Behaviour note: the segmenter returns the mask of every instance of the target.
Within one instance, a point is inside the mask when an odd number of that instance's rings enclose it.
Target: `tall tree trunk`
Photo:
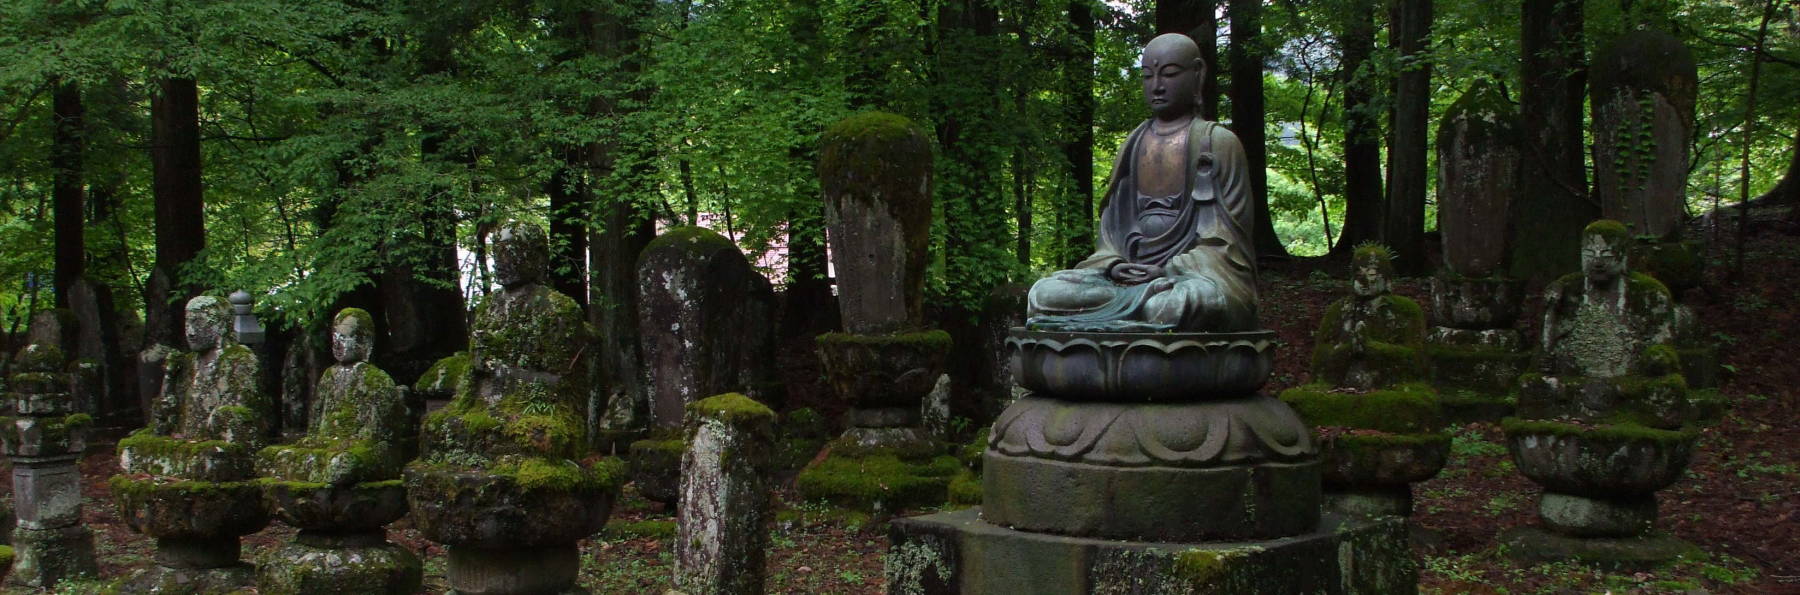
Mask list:
[[[1789,223],[1800,224],[1800,128],[1797,128],[1790,151],[1791,161],[1785,174],[1780,182],[1757,200],[1767,199],[1776,204],[1785,204],[1793,206],[1788,215]]]
[[[637,256],[656,234],[651,206],[655,192],[650,149],[624,141],[634,123],[630,106],[647,104],[650,90],[638,84],[642,66],[640,15],[649,14],[649,1],[632,0],[600,14],[593,24],[595,51],[619,64],[618,76],[626,80],[627,95],[601,98],[597,113],[615,122],[622,132],[590,146],[594,184],[613,189],[595,202],[597,226],[589,240],[589,319],[600,335],[600,372],[614,399],[629,399],[609,406],[609,410],[630,410],[634,419],[615,421],[629,424],[646,421],[647,405],[639,338],[637,280]]]
[[[196,80],[189,78],[165,78],[157,81],[158,91],[152,98],[152,139],[151,156],[153,176],[156,270],[167,282],[146,286],[146,342],[179,346],[185,329],[182,301],[197,294],[197,289],[182,281],[180,268],[195,258],[205,246],[204,203],[201,174],[202,170],[198,116],[198,97]]]
[[[806,183],[799,184],[788,214],[787,253],[788,268],[779,341],[783,344],[837,329],[840,325],[829,278],[823,203],[814,172],[819,156],[816,141],[808,140],[789,147],[788,158],[809,174]],[[823,19],[819,0],[788,0],[787,8],[788,32],[794,48],[791,71],[809,77],[800,89],[807,90],[813,87],[814,76],[825,70],[824,42],[822,38]],[[819,121],[795,121],[801,139],[816,139],[826,123]],[[857,82],[853,74],[849,83],[866,87],[862,92],[871,93],[875,85],[872,81]],[[853,96],[852,103],[873,101],[870,97]]]
[[[1232,131],[1239,137],[1245,150],[1253,195],[1253,241],[1258,259],[1283,259],[1289,256],[1273,228],[1268,198],[1266,137],[1265,132],[1263,61],[1265,54],[1261,37],[1261,0],[1229,0],[1228,7],[1232,34],[1228,57],[1231,69]]]
[[[1359,243],[1379,240],[1382,232],[1382,176],[1380,150],[1380,118],[1372,106],[1375,86],[1372,64],[1368,63],[1374,47],[1374,0],[1356,0],[1348,7],[1347,22],[1341,35],[1342,55],[1340,75],[1343,79],[1345,132],[1345,220],[1338,242],[1332,249],[1332,254],[1348,254]]]
[[[1583,114],[1586,83],[1582,3],[1565,0],[1525,0],[1522,9],[1521,44],[1522,66],[1521,117],[1524,128],[1522,152],[1525,170],[1534,173],[1525,177],[1512,207],[1511,272],[1516,277],[1545,281],[1576,269],[1579,261],[1579,237],[1583,228],[1600,214],[1599,204],[1589,195],[1586,177]]]
[[[1154,11],[1157,33],[1181,33],[1189,36],[1199,45],[1206,70],[1201,82],[1201,116],[1207,120],[1218,121],[1221,94],[1218,75],[1220,68],[1217,51],[1217,14],[1218,0],[1155,0]]]
[[[53,169],[54,259],[54,285],[57,308],[69,308],[70,289],[85,273],[83,154],[85,147],[85,118],[80,87],[72,81],[56,81],[52,104],[52,143],[50,153],[50,164]]]
[[[1736,235],[1734,263],[1731,274],[1734,281],[1742,277],[1745,265],[1745,254],[1750,216],[1750,158],[1756,125],[1757,101],[1764,50],[1766,45],[1769,23],[1775,9],[1776,0],[1766,0],[1753,52],[1746,96],[1745,119],[1742,132],[1742,155],[1739,174],[1740,192],[1740,209]]]
[[[1062,153],[1067,163],[1071,185],[1062,210],[1067,213],[1057,218],[1063,229],[1069,233],[1068,241],[1059,243],[1060,253],[1057,259],[1059,266],[1068,267],[1090,254],[1094,246],[1095,212],[1093,151],[1095,114],[1094,85],[1095,36],[1096,25],[1090,0],[1072,0],[1068,5],[1068,17],[1072,37],[1063,70],[1066,97],[1065,118],[1068,128],[1063,137]]]
[[[1410,275],[1423,274],[1428,267],[1424,237],[1427,178],[1427,140],[1429,132],[1430,82],[1431,65],[1425,59],[1432,20],[1432,4],[1430,0],[1398,0],[1392,6],[1390,42],[1398,51],[1402,67],[1394,82],[1392,132],[1392,143],[1389,148],[1387,205],[1383,239],[1397,256],[1396,266],[1400,273]]]
[[[550,214],[549,235],[552,269],[550,274],[552,287],[585,307],[588,301],[587,288],[587,231],[589,191],[581,172],[585,167],[582,152],[575,147],[562,151],[562,164],[546,182],[546,190],[550,200]]]

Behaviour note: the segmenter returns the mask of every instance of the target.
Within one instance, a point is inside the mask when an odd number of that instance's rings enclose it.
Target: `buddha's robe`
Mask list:
[[[1034,284],[1028,296],[1028,325],[1036,329],[1138,332],[1159,330],[1228,332],[1257,330],[1254,247],[1251,241],[1251,191],[1247,160],[1238,137],[1216,123],[1196,118],[1188,127],[1185,143],[1172,143],[1154,133],[1148,120],[1131,133],[1120,150],[1104,197],[1097,250],[1074,269],[1056,272]],[[1139,171],[1173,163],[1185,164],[1185,184],[1172,195],[1140,187]],[[1118,262],[1163,266],[1166,276],[1132,286],[1115,282],[1106,272]]]

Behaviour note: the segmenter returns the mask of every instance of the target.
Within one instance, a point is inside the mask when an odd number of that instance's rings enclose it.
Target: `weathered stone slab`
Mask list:
[[[888,593],[899,595],[973,594],[1045,595],[1075,593],[1127,594],[1148,593],[1401,593],[1416,590],[1416,572],[1404,523],[1397,518],[1359,519],[1327,515],[1310,531],[1297,536],[1259,541],[1196,543],[1168,543],[1101,540],[1018,531],[985,523],[978,508],[896,520],[890,525],[891,544],[887,560]]]
[[[1693,135],[1698,82],[1697,67],[1688,49],[1673,36],[1653,29],[1639,29],[1625,33],[1595,53],[1591,83],[1593,122],[1594,191],[1601,203],[1603,217],[1628,224],[1635,235],[1665,237],[1675,234],[1686,215],[1686,187],[1689,145]]]
[[[769,481],[776,415],[772,410],[740,394],[729,393],[694,402],[687,407],[687,449],[682,457],[681,494],[683,505],[679,511],[675,563],[675,584],[679,590],[693,595],[728,594],[758,595],[764,592],[765,552],[769,549],[770,489]]]
[[[1523,161],[1518,140],[1521,133],[1517,110],[1496,87],[1484,81],[1476,84],[1447,110],[1438,132],[1438,227],[1442,234],[1444,265],[1459,276],[1482,277],[1503,272],[1508,248],[1509,209],[1519,184]]]
[[[922,293],[931,219],[932,150],[929,139],[914,123],[900,116],[879,112],[865,112],[833,124],[821,138],[820,178],[825,201],[829,243],[839,289],[839,301],[845,332],[861,334],[890,333],[917,327],[921,322]]]
[[[640,338],[644,359],[644,379],[649,393],[651,421],[658,428],[679,428],[683,421],[683,409],[687,404],[712,395],[738,391],[760,397],[772,377],[775,299],[770,282],[751,267],[736,244],[719,234],[701,227],[678,227],[669,230],[645,247],[638,264]]]

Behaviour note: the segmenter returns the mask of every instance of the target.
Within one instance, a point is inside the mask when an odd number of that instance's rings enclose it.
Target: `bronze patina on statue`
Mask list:
[[[1195,95],[1206,68],[1192,39],[1172,33],[1152,40],[1143,55],[1144,96],[1153,115],[1124,141],[1106,192],[1096,251],[1074,269],[1053,273],[1030,288],[1026,325],[1009,333],[1014,378],[1027,392],[996,419],[982,461],[982,508],[896,521],[888,571],[891,593],[1230,592],[1392,592],[1413,588],[1403,525],[1391,520],[1368,520],[1320,514],[1321,470],[1312,432],[1287,404],[1258,392],[1268,379],[1274,334],[1258,325],[1248,164],[1236,135],[1196,114]]]

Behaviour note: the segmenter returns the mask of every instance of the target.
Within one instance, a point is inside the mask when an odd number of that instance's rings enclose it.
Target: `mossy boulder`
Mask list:
[[[405,487],[399,479],[344,485],[264,479],[261,483],[264,487],[267,505],[276,518],[291,526],[304,530],[315,529],[336,533],[343,532],[378,531],[384,526],[405,516],[408,509]]]
[[[773,359],[767,355],[774,350],[775,295],[769,280],[751,266],[739,247],[728,238],[704,227],[672,227],[647,245],[639,255],[637,269],[639,335],[652,425],[662,428],[681,428],[686,404],[711,396],[729,392],[754,392],[759,399],[774,383]]]
[[[445,400],[453,397],[458,391],[459,385],[468,379],[472,363],[470,354],[466,351],[459,351],[434,363],[413,385],[413,391],[428,399]]]
[[[263,501],[261,485],[255,481],[238,481],[224,482],[184,480],[168,478],[115,475],[109,481],[110,490],[124,520],[135,531],[160,539],[216,539],[222,536],[236,537],[253,533],[267,525],[269,515]]]
[[[678,503],[680,495],[681,461],[688,443],[677,435],[660,439],[654,438],[633,442],[630,446],[630,478],[638,493],[646,499],[672,506]]]
[[[1368,299],[1350,297],[1339,300],[1327,308],[1315,337],[1315,347],[1312,357],[1313,379],[1337,386],[1371,388],[1422,379],[1426,376],[1426,362],[1422,348],[1425,334],[1425,316],[1418,303],[1401,296],[1386,294]]]
[[[1446,462],[1450,446],[1450,436],[1447,432],[1394,433],[1363,430],[1339,432],[1320,438],[1322,476],[1326,486],[1338,487],[1401,486],[1427,480],[1437,475]]]
[[[1404,434],[1436,432],[1444,427],[1440,404],[1435,390],[1423,383],[1404,384],[1393,388],[1363,392],[1340,392],[1322,384],[1315,383],[1287,390],[1280,394],[1280,399],[1292,408],[1302,419],[1312,426],[1362,429]]]
[[[246,479],[252,476],[252,457],[244,445],[220,440],[193,441],[174,438],[157,434],[146,429],[136,431],[117,443],[122,473],[185,478],[200,481],[233,481]]]
[[[342,543],[315,543],[305,537],[266,552],[257,562],[258,593],[266,595],[324,595],[342,593],[379,593],[389,595],[405,595],[417,592],[423,580],[422,565],[418,557],[405,547],[381,541]]]
[[[963,468],[953,456],[942,456],[919,462],[908,461],[892,454],[872,454],[860,457],[843,456],[834,452],[802,471],[796,480],[796,489],[805,500],[824,500],[835,505],[876,512],[891,512],[939,504],[946,502],[950,483]]]
[[[531,457],[511,457],[480,467],[415,462],[406,468],[406,486],[414,524],[430,540],[451,545],[491,549],[543,547],[571,544],[598,531],[603,525],[624,479],[624,464],[609,458],[586,463]]]
[[[1551,491],[1597,498],[1614,498],[1650,494],[1678,480],[1689,462],[1698,434],[1694,429],[1663,430],[1630,423],[1589,425],[1554,421],[1508,418],[1502,422],[1510,452],[1521,473]]]

